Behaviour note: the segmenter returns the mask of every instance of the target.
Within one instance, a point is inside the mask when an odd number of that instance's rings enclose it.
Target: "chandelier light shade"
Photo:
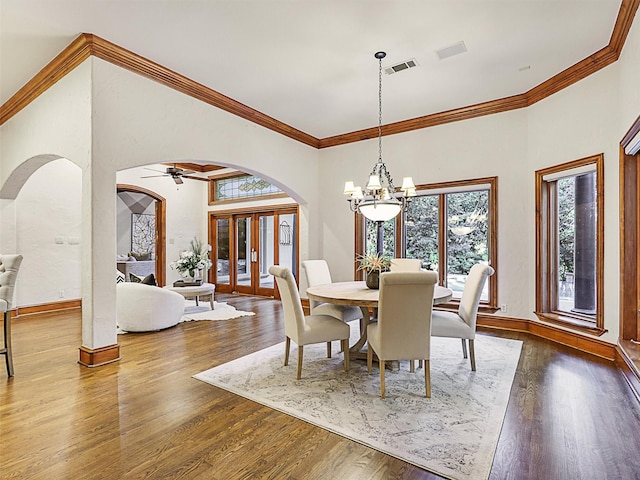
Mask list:
[[[351,211],[360,213],[370,220],[378,222],[383,222],[393,218],[406,208],[408,203],[416,193],[416,189],[411,177],[404,177],[400,189],[396,188],[385,164],[382,160],[382,59],[386,57],[386,52],[377,52],[374,56],[379,62],[379,93],[378,97],[379,105],[378,140],[378,147],[379,153],[378,160],[370,174],[364,191],[360,186],[356,186],[353,181],[345,182],[344,194],[348,196]]]

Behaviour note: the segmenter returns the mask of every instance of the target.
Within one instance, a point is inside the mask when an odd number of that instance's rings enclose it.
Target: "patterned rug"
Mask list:
[[[194,378],[229,391],[360,443],[447,478],[457,480],[488,479],[521,349],[521,342],[479,335],[476,339],[477,372],[471,372],[468,359],[463,359],[460,339],[432,338],[431,372],[432,398],[424,398],[424,371],[418,368],[413,375],[408,370],[408,362],[402,362],[400,371],[386,371],[386,399],[379,398],[379,372],[376,364],[371,374],[367,373],[365,362],[353,361],[348,374],[343,371],[342,353],[326,359],[326,344],[305,346],[302,379],[295,380],[297,349],[293,343],[289,367],[283,367],[284,342],[198,374]],[[351,345],[357,338],[357,323],[353,321]],[[338,352],[338,342],[334,342],[333,351]]]

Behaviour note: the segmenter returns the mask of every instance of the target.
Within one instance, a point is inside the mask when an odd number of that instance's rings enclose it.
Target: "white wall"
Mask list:
[[[20,252],[24,257],[19,274],[15,302],[20,306],[39,304],[64,299],[81,299],[80,271],[81,267],[80,239],[81,235],[81,199],[82,171],[78,166],[65,159],[60,159],[49,163],[38,169],[26,182],[16,200],[17,216],[17,242]]]
[[[1,126],[0,131],[0,203],[0,253],[21,253],[25,256],[17,281],[15,299],[17,307],[61,300],[58,292],[63,291],[64,298],[79,298],[81,292],[79,257],[83,245],[80,224],[82,173],[90,158],[91,64],[86,61]],[[54,244],[55,236],[64,237],[64,244]],[[69,238],[80,239],[80,245],[69,245]],[[57,161],[63,156],[70,160]]]

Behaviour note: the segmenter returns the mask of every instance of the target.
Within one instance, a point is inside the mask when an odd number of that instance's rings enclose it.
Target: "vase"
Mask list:
[[[373,289],[379,289],[379,272],[377,271],[371,271],[373,272],[368,272],[366,276],[366,284],[368,288]]]

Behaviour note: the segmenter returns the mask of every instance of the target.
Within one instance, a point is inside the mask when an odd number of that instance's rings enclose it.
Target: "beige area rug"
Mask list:
[[[197,379],[285,413],[447,478],[475,480],[488,478],[500,433],[521,348],[521,342],[493,337],[479,336],[476,340],[477,372],[471,372],[468,360],[463,359],[460,339],[433,338],[431,364],[432,398],[424,398],[424,371],[418,368],[413,375],[408,370],[408,362],[402,362],[400,371],[386,371],[386,399],[379,398],[379,371],[375,365],[371,375],[367,373],[365,362],[352,361],[349,373],[343,371],[342,354],[336,354],[330,359],[326,358],[325,344],[305,346],[302,380],[295,380],[297,348],[293,344],[289,367],[283,367],[284,343],[260,351],[195,375]],[[351,343],[355,343],[357,323],[353,321]],[[338,352],[338,342],[334,342],[333,351]]]

